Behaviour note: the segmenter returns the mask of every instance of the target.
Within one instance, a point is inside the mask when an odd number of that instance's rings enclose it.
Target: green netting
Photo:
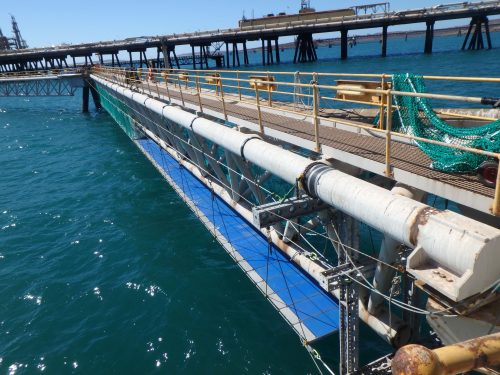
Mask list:
[[[479,127],[466,127],[462,128],[449,125],[439,118],[426,98],[394,95],[394,106],[392,130],[423,138],[492,152],[500,152],[500,119]],[[415,141],[419,148],[431,158],[433,169],[449,172],[466,172],[475,171],[487,157],[482,155],[438,145]],[[406,74],[393,74],[393,90],[404,92],[422,93],[426,92],[424,81],[421,76],[406,73]],[[374,120],[378,122],[378,117]]]
[[[136,133],[133,118],[129,115],[130,109],[126,105],[126,104],[116,98],[98,84],[96,84],[96,88],[99,93],[101,99],[101,103],[104,108],[120,126],[130,138],[135,139],[136,137]]]

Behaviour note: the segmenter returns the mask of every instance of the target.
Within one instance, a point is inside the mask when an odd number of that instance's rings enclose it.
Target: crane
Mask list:
[[[301,7],[299,11],[299,13],[306,13],[313,12],[315,11],[312,7],[311,9],[310,0],[301,0]]]

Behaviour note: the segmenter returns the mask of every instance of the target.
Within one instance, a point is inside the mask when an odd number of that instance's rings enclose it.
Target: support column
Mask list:
[[[247,65],[249,65],[248,51],[247,48],[246,41],[247,40],[243,41],[244,60],[244,64]]]
[[[311,33],[304,33],[297,36],[295,48],[294,59],[294,63],[299,62],[309,62],[316,61],[317,57],[313,40]]]
[[[468,47],[469,50],[484,49],[484,42],[482,32],[482,27],[484,23],[484,26],[488,48],[488,50],[492,48],[491,38],[490,34],[488,17],[484,16],[474,16],[471,20],[467,33],[462,46],[463,51],[466,47],[472,30],[472,35]]]
[[[343,60],[347,59],[348,43],[347,37],[348,35],[348,31],[347,29],[343,29],[342,31],[341,29],[341,59]]]
[[[236,44],[234,41],[232,44],[232,66],[235,67],[236,65]]]
[[[265,43],[264,39],[261,39],[262,45],[261,49],[262,57],[262,65],[266,65],[265,52]]]
[[[381,55],[382,57],[386,57],[387,53],[387,32],[388,26],[383,26],[382,31],[382,46]]]
[[[195,49],[194,45],[191,45],[192,53],[192,57],[193,69],[196,70],[196,62]]]
[[[433,44],[434,27],[435,21],[433,20],[426,22],[426,31],[425,40],[424,53],[428,54],[432,54]]]
[[[90,90],[93,100],[95,106],[97,110],[101,109],[102,107],[99,94],[93,85],[90,85]]]
[[[171,49],[174,56],[175,64],[176,62],[177,69],[180,69],[180,66],[177,55],[176,56],[175,46],[173,46],[172,49]]]
[[[272,41],[273,40],[269,39],[267,41],[267,59],[268,65],[274,64],[273,49],[272,45]]]
[[[207,69],[209,68],[208,63],[208,46],[204,46],[203,49],[204,55],[203,53],[206,70]]]
[[[131,68],[133,65],[132,52],[130,51],[128,51],[129,55],[129,62]]]
[[[230,64],[229,57],[229,44],[226,40],[225,44],[226,50],[226,68],[229,68]]]
[[[88,84],[86,82],[85,84],[82,91],[82,112],[86,113],[89,112],[89,99],[90,89]]]
[[[488,49],[492,49],[492,45],[489,26],[489,21],[487,17],[485,15],[484,19],[484,23],[486,36],[488,47]]]
[[[387,264],[392,265],[396,262],[398,255],[398,250],[401,244],[401,242],[394,239],[391,236],[385,235],[382,242],[378,258],[381,262],[378,262],[373,281],[373,284],[377,291],[385,295],[390,294],[391,283],[396,273],[395,268],[390,268]],[[394,188],[392,188],[391,193],[395,195],[400,195],[421,202],[425,196],[425,192],[407,186],[399,183],[397,183]],[[371,293],[368,305],[368,310],[371,314],[376,315],[381,305],[385,301],[381,295],[375,292],[371,292]]]
[[[280,64],[280,53],[278,41],[278,39],[276,36],[275,41],[275,45],[276,59],[276,63],[279,64]]]
[[[240,67],[240,60],[239,55],[238,44],[236,41],[234,45],[235,49],[235,52],[236,56],[237,66]]]

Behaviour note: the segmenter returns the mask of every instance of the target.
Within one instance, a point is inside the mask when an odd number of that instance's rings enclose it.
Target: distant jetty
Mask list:
[[[460,26],[438,29],[434,31],[434,36],[462,36],[466,34],[469,27],[469,25]],[[426,31],[424,30],[414,30],[410,31],[402,31],[388,32],[388,37],[394,39],[400,39],[420,37],[425,37]],[[353,35],[348,38],[351,42],[355,40],[355,43],[367,43],[381,41],[382,39],[382,33],[372,33],[374,34],[360,35]],[[320,38],[314,40],[316,46],[334,46],[342,44],[340,36],[335,38],[326,38],[328,39]],[[489,21],[490,32],[500,32],[500,19],[498,19]],[[282,49],[288,49],[295,48],[295,43],[293,42],[280,44]]]

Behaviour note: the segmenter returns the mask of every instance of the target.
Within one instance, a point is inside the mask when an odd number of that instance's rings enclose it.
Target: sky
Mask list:
[[[79,1],[57,0],[32,1],[24,0],[10,1],[3,0],[0,13],[0,26],[5,36],[12,36],[10,14],[15,15],[23,37],[30,47],[42,47],[67,43],[71,44],[120,39],[141,36],[157,35],[236,27],[243,14],[249,19],[252,15],[259,17],[269,13],[285,12],[289,14],[297,12],[300,7],[300,0],[255,0],[251,1],[225,0],[159,0],[137,1],[93,0]],[[318,10],[336,9],[378,2],[383,0],[352,1],[338,0],[311,0],[311,6]],[[412,8],[428,7],[453,1],[425,0],[412,1],[395,0],[391,2],[391,10],[402,10]],[[403,26],[408,30],[423,29],[422,25]],[[447,26],[451,23],[437,23],[436,28]],[[469,20],[461,20],[457,24],[466,24]]]

